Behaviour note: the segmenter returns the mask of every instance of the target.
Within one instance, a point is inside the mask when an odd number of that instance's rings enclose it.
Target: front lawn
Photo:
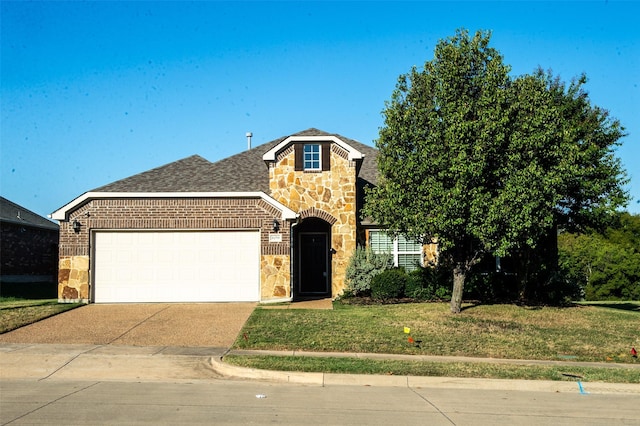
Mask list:
[[[437,355],[546,360],[563,360],[634,363],[638,361],[630,355],[632,345],[640,350],[640,310],[578,305],[566,308],[544,307],[534,308],[511,305],[488,305],[466,306],[459,315],[450,314],[448,303],[427,303],[361,306],[343,305],[337,302],[334,310],[289,310],[257,308],[248,320],[234,345],[234,349],[257,349]],[[404,333],[405,326],[411,330],[409,334]],[[409,336],[416,342],[410,344]]]
[[[83,304],[58,303],[57,299],[39,300],[34,300],[10,298],[0,298],[0,334],[7,332],[38,321],[77,307]]]
[[[460,315],[450,315],[448,304],[431,303],[363,306],[345,305],[336,302],[333,310],[290,310],[257,308],[247,322],[232,349],[247,349],[377,353],[505,358],[527,360],[582,361],[609,363],[639,363],[631,354],[631,347],[640,348],[640,302],[591,306],[579,305],[566,308],[543,307],[535,308],[510,305],[466,305]],[[570,380],[640,383],[640,369],[605,365],[598,367],[551,365],[519,365],[467,362],[426,362],[291,356],[231,356],[224,357],[231,364],[248,367],[288,371],[304,371],[367,374],[414,375],[511,379]]]

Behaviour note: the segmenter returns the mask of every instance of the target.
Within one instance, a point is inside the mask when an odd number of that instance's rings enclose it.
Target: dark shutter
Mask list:
[[[301,143],[295,143],[294,146],[295,165],[294,166],[295,171],[302,171],[304,167],[303,156],[304,145]]]
[[[329,143],[323,143],[322,145],[321,143],[322,157],[322,170],[325,171],[329,171],[330,169],[330,156],[331,144]]]

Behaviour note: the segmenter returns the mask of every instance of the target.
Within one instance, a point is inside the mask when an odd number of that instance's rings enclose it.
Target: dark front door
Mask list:
[[[299,268],[298,272],[299,280],[299,295],[304,296],[317,296],[328,295],[330,291],[329,286],[329,263],[328,234],[320,232],[305,232],[299,234]]]

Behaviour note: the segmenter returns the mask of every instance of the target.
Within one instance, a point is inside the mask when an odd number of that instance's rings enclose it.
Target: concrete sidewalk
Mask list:
[[[221,357],[227,348],[202,347],[135,346],[74,344],[32,344],[0,343],[0,380],[20,379],[37,380],[86,380],[109,381],[167,381],[174,382],[215,379],[220,377],[210,366],[211,357]]]
[[[113,345],[73,345],[0,343],[0,380],[34,380],[38,381],[63,380],[127,381],[146,382],[158,381],[175,383],[227,379],[253,380],[294,383],[321,386],[353,385],[366,386],[408,387],[415,388],[423,387],[457,389],[525,390],[531,391],[585,393],[617,393],[640,394],[640,384],[624,384],[589,382],[584,383],[552,381],[504,380],[380,375],[364,375],[270,371],[232,366],[222,361],[226,353],[245,354],[249,353],[274,354],[274,352],[242,351],[227,352],[227,348],[205,347],[131,346]],[[304,356],[349,356],[365,358],[407,359],[408,356],[368,354],[308,353]],[[279,352],[280,355],[301,354],[300,352]],[[604,367],[610,364],[597,364]],[[636,364],[630,368],[639,368]]]

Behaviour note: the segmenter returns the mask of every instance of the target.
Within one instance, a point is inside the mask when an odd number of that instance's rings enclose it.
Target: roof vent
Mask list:
[[[248,148],[246,149],[251,149],[251,144],[252,132],[247,132],[246,134],[247,140],[247,144]]]

